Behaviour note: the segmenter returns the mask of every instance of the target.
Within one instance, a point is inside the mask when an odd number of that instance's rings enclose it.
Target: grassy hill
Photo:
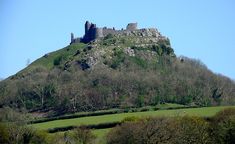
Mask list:
[[[201,61],[184,57],[177,57],[173,49],[170,44],[170,40],[159,33],[152,35],[148,29],[144,34],[140,31],[133,31],[122,34],[108,35],[104,37],[96,39],[88,43],[74,43],[57,51],[46,54],[32,63],[26,68],[12,76],[0,82],[0,137],[0,143],[105,143],[106,133],[110,132],[106,143],[135,143],[135,140],[145,142],[152,139],[154,143],[163,142],[161,134],[169,136],[170,139],[167,138],[166,143],[171,143],[177,141],[177,143],[184,143],[192,140],[196,143],[209,143],[230,141],[234,143],[234,134],[229,132],[234,129],[234,109],[228,109],[217,114],[216,113],[235,104],[235,82],[226,77],[216,74],[209,70]],[[31,118],[31,115],[39,121],[29,124],[27,120]],[[47,134],[48,129],[50,132],[63,131],[67,131],[54,134]],[[149,132],[157,136],[149,137]],[[93,134],[98,135],[98,140],[94,137]],[[185,117],[173,117],[175,116],[187,116]],[[216,114],[215,118],[210,117]],[[200,108],[190,108],[192,107],[202,107]]]
[[[98,39],[87,44],[81,43],[75,43],[57,51],[47,54],[35,61],[23,70],[7,79],[0,82],[0,106],[3,107],[7,106],[19,109],[25,109],[31,112],[45,112],[49,115],[60,115],[66,113],[100,110],[104,109],[117,108],[125,109],[130,108],[148,106],[154,106],[160,103],[175,103],[192,106],[235,105],[235,85],[233,81],[226,77],[219,75],[213,73],[200,61],[184,57],[176,57],[168,39],[160,39],[153,42],[153,37],[149,36],[144,37],[137,35],[107,35],[106,37]]]

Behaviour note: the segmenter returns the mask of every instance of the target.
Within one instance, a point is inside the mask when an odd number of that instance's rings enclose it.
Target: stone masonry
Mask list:
[[[134,34],[138,36],[145,37],[149,36],[150,37],[154,37],[158,39],[167,39],[166,37],[162,36],[158,30],[154,28],[150,28],[138,29],[137,27],[137,23],[129,23],[126,27],[126,29],[119,30],[115,30],[115,28],[106,28],[108,27],[99,28],[95,25],[97,24],[90,23],[89,21],[86,21],[85,26],[85,34],[83,37],[79,38],[75,38],[73,33],[71,33],[71,40],[70,44],[81,42],[86,43],[88,43],[96,39],[105,37],[106,36],[109,34],[116,35],[129,35]]]

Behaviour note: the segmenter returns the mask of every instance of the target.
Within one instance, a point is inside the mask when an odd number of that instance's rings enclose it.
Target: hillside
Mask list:
[[[200,106],[223,105],[235,105],[235,83],[228,78],[221,75],[214,74],[200,61],[184,57],[177,57],[174,52],[169,39],[163,36],[155,29],[133,29],[129,30],[107,33],[101,37],[89,37],[88,31],[83,38],[75,38],[71,35],[71,44],[64,48],[54,52],[47,54],[33,62],[26,68],[5,80],[0,82],[0,107],[9,106],[15,108],[24,108],[30,111],[51,111],[60,114],[68,112],[91,111],[102,109],[139,107],[169,102],[187,105]],[[100,28],[95,30],[100,32]]]

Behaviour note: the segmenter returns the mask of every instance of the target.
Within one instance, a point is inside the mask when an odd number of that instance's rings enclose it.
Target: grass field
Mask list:
[[[92,132],[96,137],[96,139],[97,143],[101,144],[105,144],[106,142],[106,137],[105,137],[107,133],[112,129],[110,128],[106,128],[108,129],[104,129],[92,130]]]
[[[104,123],[111,122],[117,122],[121,121],[126,117],[134,116],[139,117],[158,116],[179,116],[188,115],[203,116],[207,117],[212,116],[222,109],[230,107],[234,107],[235,109],[235,106],[220,106],[218,107],[214,107],[194,108],[181,109],[173,110],[168,110],[148,111],[144,112],[126,113],[114,114],[98,116],[94,116],[78,118],[71,119],[59,120],[52,121],[41,123],[36,124],[32,124],[32,126],[38,129],[45,130],[52,128],[58,127],[73,126],[85,125],[94,124]],[[100,131],[99,131],[98,129],[95,133],[96,133],[98,136]]]

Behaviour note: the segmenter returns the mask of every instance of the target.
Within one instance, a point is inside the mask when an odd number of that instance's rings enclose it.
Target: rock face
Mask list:
[[[124,53],[128,54],[130,56],[135,56],[134,50],[129,47],[124,49]]]
[[[116,30],[114,29],[116,28],[106,28],[108,27],[99,28],[95,25],[97,24],[90,23],[89,21],[86,21],[85,26],[85,33],[83,37],[79,38],[74,38],[74,36],[72,32],[71,35],[71,40],[70,44],[79,42],[88,43],[96,39],[105,37],[106,36],[110,34],[115,35],[135,36],[144,37],[154,37],[155,40],[152,41],[157,41],[160,39],[167,39],[167,38],[161,35],[156,28],[148,28],[138,29],[137,27],[137,23],[129,23],[126,27],[126,29]]]

